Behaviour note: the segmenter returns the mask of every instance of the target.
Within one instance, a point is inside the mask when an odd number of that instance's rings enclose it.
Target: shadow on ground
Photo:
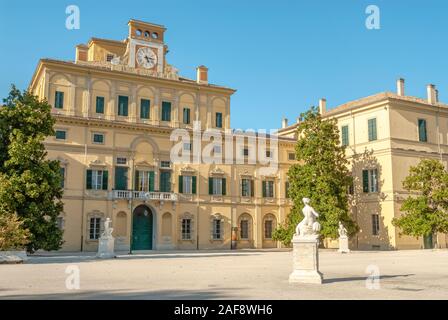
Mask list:
[[[73,291],[64,293],[44,294],[16,295],[5,295],[0,298],[3,300],[93,300],[91,299],[98,300],[204,300],[227,299],[235,299],[235,294],[227,294],[225,291],[235,292],[235,290],[241,290],[241,288],[226,288],[224,289],[202,290],[160,290],[140,292],[131,292],[124,290],[90,291]]]
[[[323,283],[331,283],[342,282],[359,281],[363,281],[367,279],[369,277],[363,276],[359,276],[361,277],[351,277],[337,278],[327,279],[323,279]],[[416,274],[405,274],[401,275],[383,275],[379,277],[380,281],[382,279],[394,278],[401,277],[406,277],[413,276]]]

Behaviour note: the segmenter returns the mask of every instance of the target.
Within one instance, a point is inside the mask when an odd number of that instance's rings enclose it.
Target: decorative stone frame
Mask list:
[[[98,210],[94,210],[90,212],[89,212],[86,217],[86,224],[85,228],[86,234],[86,243],[97,243],[99,239],[90,239],[90,222],[91,218],[100,218],[100,236],[103,231],[104,227],[103,226],[105,217],[104,213]]]
[[[210,216],[210,241],[213,242],[223,242],[225,237],[224,226],[224,218],[221,214],[217,213]],[[221,231],[219,239],[215,238],[214,237],[214,223],[217,219],[220,223],[220,231]]]
[[[178,216],[178,234],[179,236],[178,241],[181,242],[187,242],[194,243],[195,241],[195,231],[196,233],[195,226],[195,219],[194,215],[193,215],[188,212],[186,212]],[[190,219],[190,235],[191,233],[190,239],[183,239],[182,234],[182,221],[185,219]]]
[[[252,242],[253,240],[253,217],[248,213],[242,213],[238,218],[238,234],[237,234],[239,242],[240,241],[245,241]],[[241,221],[242,221],[244,220],[248,221],[248,238],[241,238],[241,229],[242,231],[241,225]]]
[[[274,231],[276,227],[277,223],[277,219],[275,215],[271,213],[269,213],[264,215],[262,225],[263,223],[263,230],[262,237],[263,235],[263,240],[269,240],[269,241],[273,240],[271,236],[271,238],[266,238],[266,221],[272,221],[272,231]]]

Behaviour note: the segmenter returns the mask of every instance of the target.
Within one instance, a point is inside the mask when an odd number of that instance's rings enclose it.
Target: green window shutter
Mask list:
[[[222,195],[226,195],[226,178],[222,178]]]
[[[263,198],[266,198],[267,197],[266,188],[266,181],[262,181],[262,192]]]
[[[138,183],[139,171],[137,170],[135,170],[134,175],[134,190],[139,190],[138,187]]]
[[[188,108],[184,108],[183,111],[183,123],[186,124],[190,124],[190,109]]]
[[[106,171],[103,171],[103,175],[102,188],[103,190],[107,190],[108,188],[108,171],[104,170]]]
[[[96,113],[103,114],[104,112],[104,97],[97,96],[96,99]]]
[[[372,141],[377,140],[377,125],[376,118],[372,119],[369,119],[368,122],[368,137],[369,141]]]
[[[368,170],[363,170],[362,172],[363,178],[362,176],[363,190],[364,193],[368,193],[369,191],[369,176],[368,178],[369,173]]]
[[[427,142],[427,131],[426,120],[424,119],[419,119],[418,122],[419,140],[421,142]]]
[[[192,178],[192,194],[196,194],[197,182],[197,178],[198,177],[194,176]]]
[[[128,108],[129,98],[126,96],[119,96],[118,103],[118,115],[121,116],[128,116]]]
[[[216,127],[218,128],[222,128],[222,113],[218,113],[220,112],[216,113],[216,119],[215,117]]]
[[[285,197],[287,198],[291,197],[289,195],[289,182],[285,182]]]
[[[178,184],[179,184],[178,187],[179,193],[183,193],[183,176],[181,175],[179,175]]]
[[[209,195],[213,195],[213,178],[209,177]]]
[[[154,191],[155,179],[155,175],[154,171],[150,171],[151,172],[148,172],[149,187],[149,191],[152,192]]]
[[[63,109],[64,99],[64,92],[56,91],[55,94],[55,108],[62,109]]]
[[[254,197],[254,180],[250,180],[251,192],[251,197]]]
[[[171,102],[162,101],[162,121],[171,121]]]
[[[342,146],[346,146],[349,145],[349,130],[348,126],[342,126],[341,130],[342,140]]]
[[[88,189],[88,190],[92,189],[92,170],[87,170],[86,181],[86,189]]]
[[[149,119],[150,117],[150,100],[146,99],[141,99],[140,112],[140,118],[143,119]]]

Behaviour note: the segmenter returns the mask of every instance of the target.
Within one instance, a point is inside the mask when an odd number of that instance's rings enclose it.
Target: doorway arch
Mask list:
[[[144,205],[139,205],[134,209],[133,214],[132,237],[132,250],[153,250],[153,235],[154,215],[152,210],[148,206]]]

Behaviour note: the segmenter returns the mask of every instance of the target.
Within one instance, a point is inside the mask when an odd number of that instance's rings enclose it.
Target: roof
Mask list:
[[[32,86],[35,79],[39,70],[41,65],[50,63],[55,64],[77,68],[91,70],[95,70],[117,74],[120,74],[142,78],[162,81],[166,81],[185,84],[190,85],[194,85],[195,87],[199,87],[230,91],[231,95],[237,90],[228,87],[211,84],[199,84],[194,80],[182,77],[179,77],[179,80],[175,80],[171,79],[156,77],[123,71],[116,70],[112,70],[108,67],[99,65],[92,63],[93,64],[86,63],[80,64],[73,61],[68,61],[46,58],[39,60],[39,64],[34,73],[32,79],[30,83],[30,87]]]
[[[430,106],[445,107],[448,109],[448,105],[440,102],[435,104],[431,104],[426,100],[418,97],[410,96],[401,96],[395,93],[389,92],[382,92],[376,94],[358,99],[339,105],[323,114],[324,118],[333,116],[337,114],[341,113],[357,108],[367,105],[391,99],[399,100],[408,102],[417,103],[424,105]],[[298,124],[296,123],[285,128],[280,128],[278,131],[279,133],[288,131],[296,128]]]

